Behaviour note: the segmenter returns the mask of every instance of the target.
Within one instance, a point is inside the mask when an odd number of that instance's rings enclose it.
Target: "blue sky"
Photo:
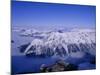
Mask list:
[[[87,28],[91,28],[95,27],[96,13],[96,8],[95,6],[91,6],[77,5],[62,4],[48,3],[32,2],[15,1],[12,1],[11,9],[12,9],[11,13],[12,17],[12,26],[28,27],[32,27],[40,29],[44,29],[61,28],[68,28],[73,27],[71,28],[76,27]]]

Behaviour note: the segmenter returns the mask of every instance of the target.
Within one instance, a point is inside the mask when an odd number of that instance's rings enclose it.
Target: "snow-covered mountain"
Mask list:
[[[33,38],[33,41],[28,45],[24,51],[25,56],[26,55],[29,54],[38,55],[53,56],[63,56],[70,55],[72,53],[81,52],[85,52],[89,53],[93,55],[95,55],[96,49],[95,33],[95,30],[93,29],[73,29],[70,31],[65,31],[61,30],[55,31],[43,31],[45,32],[41,31],[43,32],[39,31],[30,29],[31,30],[23,30],[25,31],[21,32],[21,35],[25,35],[30,36],[30,35],[34,37],[35,36],[40,36],[44,37],[42,39],[38,38]]]

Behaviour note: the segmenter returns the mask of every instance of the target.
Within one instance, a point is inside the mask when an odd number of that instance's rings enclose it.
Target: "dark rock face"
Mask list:
[[[63,46],[58,47],[56,49],[56,53],[61,56],[68,54],[66,52],[66,51]]]
[[[79,47],[75,44],[70,44],[67,46],[68,48],[69,53],[74,52],[80,51]]]
[[[27,53],[26,56],[29,57],[35,56],[35,54],[33,53]]]
[[[80,51],[86,53],[95,54],[96,50],[95,52],[96,46],[96,44],[95,43],[89,44],[84,44],[82,43],[78,44],[73,44],[75,43],[66,45],[66,48],[69,50],[67,50],[61,45],[59,45],[55,47],[39,46],[34,46],[36,45],[33,46],[27,51],[26,56],[33,56],[31,55],[35,56],[44,57],[49,57],[55,55],[63,57],[64,56],[68,55],[72,53],[75,53],[79,51],[80,53]],[[27,44],[22,45],[18,48],[20,48],[20,52],[23,53],[25,52],[25,50],[30,44],[29,43]],[[40,47],[40,52],[39,53],[35,53],[38,52],[35,50],[39,49],[36,47]],[[56,48],[55,49],[55,50],[52,49]]]
[[[26,56],[29,57],[39,57],[43,58],[47,56],[44,54],[37,55],[33,52],[31,53],[27,53]]]
[[[70,65],[66,66],[64,71],[70,71],[77,70],[78,66],[77,66],[73,64],[68,64]]]
[[[54,53],[51,48],[46,47],[48,48],[43,47],[43,49],[42,54],[43,54],[47,57],[54,55]]]
[[[28,46],[29,44],[30,43],[22,45],[19,47],[21,53],[23,53]]]
[[[62,60],[59,60],[55,62],[55,64],[48,66],[44,65],[46,64],[41,65],[40,70],[42,72],[53,72],[64,71],[68,71],[77,70],[78,67],[77,66],[73,64],[67,63],[66,62]]]
[[[62,30],[58,30],[59,33],[63,33],[63,31]]]

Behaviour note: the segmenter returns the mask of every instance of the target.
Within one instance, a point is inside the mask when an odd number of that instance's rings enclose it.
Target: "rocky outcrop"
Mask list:
[[[44,64],[41,65],[40,70],[42,72],[53,72],[64,71],[68,71],[77,70],[77,66],[73,64],[68,63],[68,61],[66,64],[66,62],[62,60],[57,60],[59,61],[56,61],[53,65],[47,66]]]

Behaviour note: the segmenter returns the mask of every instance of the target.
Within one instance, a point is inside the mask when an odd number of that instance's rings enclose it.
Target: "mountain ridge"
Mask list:
[[[33,40],[26,48],[24,52],[25,55],[29,54],[40,55],[55,56],[53,55],[63,56],[68,55],[73,52],[75,52],[73,53],[81,51],[83,52],[87,52],[92,54],[95,55],[96,48],[94,47],[96,46],[95,39],[95,30],[89,29],[74,29],[69,32],[65,31],[67,32],[63,31],[60,31],[59,33],[59,31],[39,32],[37,34],[35,33],[31,33],[31,34],[27,36],[30,36],[32,34],[32,37],[37,36],[37,35],[40,36],[44,37],[42,38],[41,39],[36,37],[37,38],[33,38]]]

